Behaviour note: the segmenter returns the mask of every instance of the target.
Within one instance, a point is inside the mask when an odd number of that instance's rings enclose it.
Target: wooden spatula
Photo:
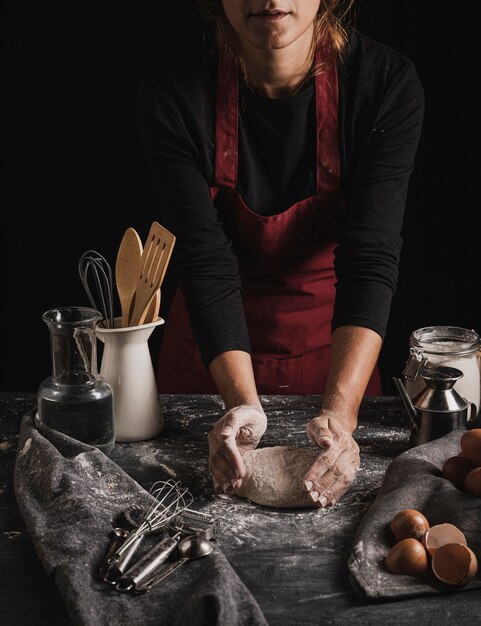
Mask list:
[[[135,291],[135,300],[133,309],[129,321],[129,326],[135,326],[141,324],[145,312],[156,292],[160,287],[164,278],[167,267],[175,242],[175,236],[157,222],[153,222],[150,229],[143,251],[141,261],[141,266]]]
[[[121,306],[122,321],[120,326],[125,327],[129,325],[129,318],[132,301],[134,297],[137,285],[137,281],[139,276],[143,249],[141,240],[138,234],[134,228],[130,227],[125,231],[117,255],[115,271],[116,284]]]
[[[151,300],[149,305],[144,311],[142,318],[141,316],[140,324],[147,324],[155,321],[158,319],[161,299],[161,292],[159,288],[155,293]]]

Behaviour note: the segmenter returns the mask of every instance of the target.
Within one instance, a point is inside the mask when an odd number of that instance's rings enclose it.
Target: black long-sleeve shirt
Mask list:
[[[400,234],[403,221],[408,184],[421,131],[424,104],[423,91],[411,61],[392,49],[354,31],[342,59],[338,63],[339,103],[339,145],[341,165],[341,189],[348,209],[335,248],[336,295],[332,329],[348,324],[371,328],[384,338],[392,299],[396,286],[402,241]],[[159,221],[176,235],[177,241],[172,262],[185,298],[191,324],[205,364],[222,351],[235,349],[251,351],[242,305],[241,284],[237,261],[219,215],[209,196],[214,176],[217,54],[193,54],[180,58],[177,64],[164,67],[141,82],[138,101],[138,121],[159,207]],[[239,112],[239,156],[238,189],[250,209],[265,216],[285,211],[292,204],[315,193],[316,135],[314,82],[292,97],[271,100],[248,89],[241,89]]]

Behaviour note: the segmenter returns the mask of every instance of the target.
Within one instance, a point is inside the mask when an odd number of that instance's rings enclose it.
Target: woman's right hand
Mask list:
[[[212,431],[208,434],[209,454],[209,469],[213,478],[214,488],[217,493],[231,493],[240,487],[245,472],[245,468],[242,457],[246,452],[256,448],[267,427],[267,418],[262,408],[250,405],[241,405],[232,408],[214,424]]]

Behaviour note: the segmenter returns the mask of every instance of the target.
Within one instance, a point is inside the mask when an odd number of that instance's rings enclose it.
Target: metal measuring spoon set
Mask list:
[[[105,555],[99,574],[101,580],[110,584],[118,591],[139,593],[148,591],[188,561],[206,556],[212,552],[214,547],[210,540],[217,536],[219,522],[213,516],[187,508],[193,503],[193,496],[177,482],[170,480],[155,482],[150,492],[155,501],[148,509],[137,505],[130,506],[124,513],[125,520],[134,528],[129,531],[122,528],[116,528],[112,531],[114,536]],[[161,539],[143,556],[132,565],[133,558],[145,536],[160,531],[162,535]],[[165,563],[174,550],[178,551],[178,558],[157,572],[159,566]]]

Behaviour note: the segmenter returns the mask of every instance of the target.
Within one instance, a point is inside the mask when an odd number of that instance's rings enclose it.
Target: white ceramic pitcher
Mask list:
[[[121,318],[115,318],[113,328],[104,328],[98,324],[95,335],[104,343],[100,374],[112,386],[114,405],[115,440],[121,442],[132,442],[146,440],[158,435],[163,429],[164,421],[148,344],[148,340],[154,329],[165,321],[161,318],[154,322],[132,327],[120,328]]]

